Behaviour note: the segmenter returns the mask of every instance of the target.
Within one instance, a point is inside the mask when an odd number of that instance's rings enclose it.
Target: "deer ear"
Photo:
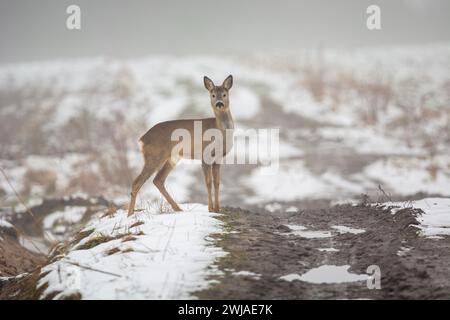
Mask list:
[[[229,75],[224,81],[222,86],[226,89],[228,90],[232,87],[233,83],[233,79],[232,75]]]
[[[204,84],[205,88],[209,91],[211,91],[215,86],[212,80],[205,76],[204,77]]]

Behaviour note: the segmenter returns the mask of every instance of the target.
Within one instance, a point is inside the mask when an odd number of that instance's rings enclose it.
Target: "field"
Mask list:
[[[343,50],[330,49],[306,50],[294,55],[156,56],[133,60],[117,60],[105,58],[6,65],[0,67],[0,236],[5,239],[0,248],[0,298],[83,298],[87,299],[126,298],[274,298],[278,299],[319,298],[448,298],[450,290],[446,269],[450,258],[450,90],[450,46],[433,46]],[[231,111],[238,129],[279,129],[279,169],[273,174],[267,175],[260,164],[225,165],[222,170],[222,201],[224,208],[220,214],[208,213],[204,206],[207,198],[201,167],[196,161],[183,161],[168,178],[167,188],[184,209],[183,213],[173,214],[150,181],[138,196],[137,207],[142,210],[129,220],[123,210],[128,202],[131,182],[143,165],[137,141],[152,125],[164,120],[213,116],[202,80],[204,74],[217,81],[234,74],[234,86],[230,93]],[[366,268],[377,265],[381,272],[381,289],[368,289],[365,282],[372,279]],[[258,150],[254,142],[235,146],[235,153],[251,154]],[[5,255],[19,244],[17,263]],[[41,269],[43,256],[51,258]]]

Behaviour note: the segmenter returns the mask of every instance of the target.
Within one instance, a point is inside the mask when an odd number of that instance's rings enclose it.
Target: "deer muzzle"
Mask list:
[[[224,103],[222,101],[218,101],[215,103],[215,107],[219,109],[225,108],[224,107]]]

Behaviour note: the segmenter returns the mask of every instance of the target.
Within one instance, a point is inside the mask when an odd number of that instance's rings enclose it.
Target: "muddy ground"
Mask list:
[[[330,207],[328,200],[307,201],[283,203],[273,212],[255,208],[251,211],[229,207],[223,208],[221,217],[225,232],[213,235],[215,245],[223,248],[228,254],[218,259],[212,267],[222,272],[209,278],[216,281],[206,290],[196,292],[195,296],[201,299],[450,299],[450,237],[434,239],[422,237],[415,217],[421,212],[413,209],[403,209],[392,215],[388,209],[368,203],[342,205]],[[0,285],[0,299],[35,299],[38,295],[36,289],[36,271],[45,259],[21,247],[17,241],[17,235],[3,235],[4,240],[0,247],[0,260],[2,275],[11,276],[29,272],[29,276],[17,279],[1,280]],[[321,265],[351,266],[348,272],[365,275],[369,265],[378,265],[381,272],[381,289],[368,289],[366,280],[337,284],[315,284],[297,280],[289,282],[279,278],[289,274],[302,274]],[[286,225],[301,225],[312,231],[331,231],[331,238],[307,238],[291,234],[292,230]],[[358,234],[340,233],[331,227],[340,225],[366,231]],[[67,203],[56,201],[46,201],[37,208],[57,208]],[[333,248],[339,250],[334,252],[319,251],[318,248]],[[252,272],[257,275],[236,275],[240,271]],[[27,226],[24,221],[16,221],[24,230]],[[289,207],[297,207],[297,212],[287,212]],[[80,201],[68,198],[70,205],[74,200],[80,206]]]
[[[420,212],[409,209],[405,209],[392,216],[387,209],[365,205],[343,205],[331,208],[302,210],[298,212],[285,213],[283,209],[278,212],[251,212],[239,209],[227,208],[222,218],[228,233],[215,236],[216,242],[229,254],[217,261],[215,265],[224,275],[210,277],[218,282],[208,289],[195,294],[202,299],[446,299],[450,298],[450,280],[448,276],[450,263],[450,238],[438,239],[429,239],[421,236],[414,217]],[[366,274],[367,267],[371,265],[379,265],[381,273],[381,289],[367,289],[367,281],[337,284],[313,284],[297,280],[290,282],[278,279],[282,276],[293,273],[302,274],[311,269],[325,264],[332,265],[351,265],[350,272],[358,274]],[[287,234],[290,230],[286,224],[302,225],[311,230],[332,230],[330,226],[341,225],[366,230],[359,234],[339,234],[335,231],[331,238],[309,239]],[[238,271],[249,271],[260,275],[259,279],[248,276],[232,275]],[[336,248],[339,252],[321,252],[318,248]]]

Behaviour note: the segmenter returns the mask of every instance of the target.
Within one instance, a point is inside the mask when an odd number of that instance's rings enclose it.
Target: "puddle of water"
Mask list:
[[[240,276],[247,277],[255,279],[260,279],[261,275],[250,271],[248,271],[242,270],[244,271],[233,272],[232,274],[235,276]]]
[[[315,284],[332,283],[342,283],[349,282],[364,281],[368,279],[368,275],[362,274],[361,275],[348,272],[350,265],[337,266],[335,265],[324,265],[312,269],[305,273],[301,275],[295,274],[291,274],[280,277],[280,279],[287,281],[293,281],[297,280]]]
[[[397,251],[397,255],[399,256],[403,256],[407,254],[411,249],[412,251],[412,247],[405,247],[403,246],[399,248],[401,249]]]
[[[331,248],[318,248],[316,249],[322,252],[339,252],[339,249]]]
[[[444,237],[440,236],[428,236],[425,238],[430,239],[434,239],[439,240],[446,239]]]
[[[358,234],[363,233],[367,230],[361,229],[359,229],[346,226],[340,225],[332,226],[332,228],[336,230],[341,234],[349,233],[354,234]]]
[[[287,234],[296,235],[305,238],[311,239],[316,238],[325,238],[332,237],[332,235],[330,231],[326,231],[320,230],[316,231],[312,230],[306,230],[307,228],[303,226],[299,225],[287,225],[292,231]]]

